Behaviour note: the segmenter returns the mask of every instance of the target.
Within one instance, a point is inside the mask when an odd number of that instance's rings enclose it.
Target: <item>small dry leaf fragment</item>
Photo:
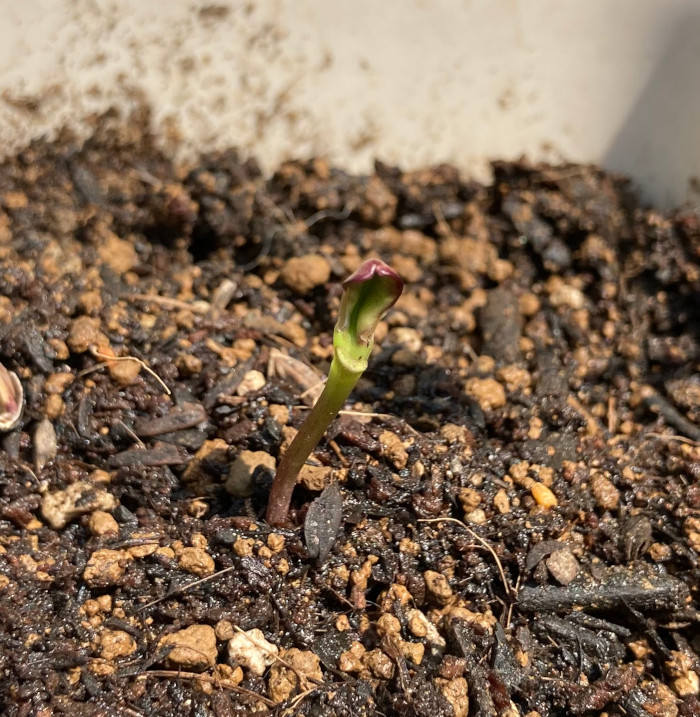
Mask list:
[[[306,405],[313,405],[322,392],[325,381],[323,376],[310,366],[299,360],[289,356],[278,349],[272,348],[270,354],[267,369],[268,380],[276,376],[285,379],[291,379],[302,391],[302,399]]]
[[[24,399],[22,386],[17,375],[0,364],[0,431],[9,431],[17,424],[22,414]]]
[[[57,440],[55,430],[52,423],[48,418],[44,418],[36,426],[33,437],[34,462],[37,473],[41,471],[46,463],[57,455]]]
[[[308,553],[311,558],[316,558],[320,564],[325,561],[329,555],[335,542],[342,520],[342,498],[340,489],[337,483],[333,483],[325,489],[321,495],[311,503],[306,516],[304,526],[304,535]]]
[[[233,298],[239,286],[233,281],[229,279],[224,279],[215,290],[213,294],[208,312],[213,316],[217,316],[224,311]]]

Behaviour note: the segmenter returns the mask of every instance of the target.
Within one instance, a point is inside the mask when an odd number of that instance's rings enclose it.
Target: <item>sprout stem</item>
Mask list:
[[[326,430],[343,406],[360,377],[367,367],[372,348],[377,324],[398,299],[403,289],[403,281],[389,266],[376,259],[370,259],[363,263],[343,284],[344,291],[334,332],[334,355],[325,387],[280,462],[271,488],[266,517],[268,523],[274,527],[286,524],[292,495],[299,473]]]
[[[345,369],[335,358],[331,364],[328,380],[319,398],[310,411],[279,464],[270,492],[266,518],[269,525],[276,526],[283,525],[286,521],[293,491],[298,476],[307,459],[322,437],[328,427],[342,408],[362,373],[354,373]]]

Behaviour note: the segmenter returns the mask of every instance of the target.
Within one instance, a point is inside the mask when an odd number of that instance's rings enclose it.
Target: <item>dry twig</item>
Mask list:
[[[216,578],[224,574],[232,571],[236,569],[236,566],[231,566],[213,574],[189,583],[186,585],[176,589],[164,596],[156,599],[139,608],[139,612],[181,593],[185,592],[196,585],[204,583]]]
[[[98,371],[108,366],[112,361],[135,361],[147,372],[153,376],[163,388],[168,395],[172,393],[170,389],[154,370],[149,367],[143,360],[130,356],[111,356],[102,353],[93,347],[90,350],[91,354],[97,358],[101,359],[101,363],[78,372],[77,377],[82,377],[94,372]]]
[[[479,544],[491,553],[495,561],[507,595],[510,597],[515,594],[507,579],[501,562],[493,547],[485,540],[474,531],[461,521],[457,519],[449,517],[426,519],[418,519],[418,522],[423,523],[450,522],[456,523],[465,529]]]
[[[691,439],[684,436],[678,435],[669,435],[657,433],[650,432],[645,434],[645,438],[647,437],[654,438],[665,441],[677,441],[691,446],[700,447],[700,441]]]
[[[228,680],[204,674],[180,671],[158,670],[148,670],[140,674],[139,678],[143,679],[150,676],[171,679],[183,679],[203,682],[226,688],[232,691],[242,694],[259,701],[270,707],[276,707],[277,703],[257,693],[242,687]]]
[[[205,314],[209,312],[211,308],[209,302],[202,300],[197,300],[193,302],[187,302],[170,297],[148,294],[124,294],[119,297],[126,300],[150,302],[161,306],[165,308],[170,308],[180,310],[188,310],[198,314]]]

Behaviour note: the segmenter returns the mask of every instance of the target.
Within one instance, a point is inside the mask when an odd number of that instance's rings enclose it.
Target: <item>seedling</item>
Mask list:
[[[330,424],[341,409],[362,374],[366,370],[374,341],[374,333],[378,323],[398,299],[403,289],[403,281],[394,270],[380,260],[372,259],[366,261],[343,282],[343,292],[333,338],[334,355],[325,387],[279,464],[270,493],[266,518],[270,525],[280,526],[286,522],[293,491],[299,472]]]
[[[22,413],[24,401],[22,386],[17,375],[0,364],[0,431],[9,431],[18,423]]]

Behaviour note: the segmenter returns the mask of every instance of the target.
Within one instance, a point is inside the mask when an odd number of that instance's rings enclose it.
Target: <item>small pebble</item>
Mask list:
[[[262,466],[274,472],[276,466],[276,461],[274,457],[263,451],[256,451],[242,450],[231,465],[225,487],[228,492],[236,497],[247,497],[252,495],[254,489],[253,482],[253,474],[258,467]]]
[[[140,362],[136,360],[128,359],[127,360],[109,361],[107,365],[110,376],[118,385],[123,387],[131,385],[139,375],[142,367]]]
[[[290,648],[281,654],[282,658],[290,667],[280,662],[276,662],[271,665],[268,681],[269,696],[278,703],[287,699],[297,692],[301,679],[322,681],[323,677],[319,657],[311,651],[303,651],[296,648]],[[306,682],[303,686],[314,684]]]
[[[562,585],[566,586],[576,578],[579,570],[579,563],[569,548],[556,551],[549,556],[546,561],[547,568],[554,579]]]
[[[205,577],[212,574],[215,569],[215,563],[211,556],[201,547],[186,547],[181,552],[178,559],[178,565],[181,569],[200,577]]]
[[[297,482],[302,485],[308,490],[316,492],[322,491],[329,484],[332,473],[332,468],[325,466],[319,466],[311,465],[307,463],[302,466],[298,477]]]
[[[235,635],[235,631],[233,626],[231,622],[227,620],[220,620],[215,627],[215,631],[217,639],[221,641],[228,641]]]
[[[100,636],[100,654],[103,659],[110,660],[128,656],[134,653],[137,647],[135,640],[129,633],[121,630],[104,629]]]
[[[421,643],[400,640],[398,643],[399,648],[404,658],[417,665],[421,665],[425,652],[425,646]]]
[[[465,514],[469,513],[479,506],[482,500],[481,493],[473,488],[466,487],[458,488],[457,497]]]
[[[100,240],[97,249],[100,259],[112,269],[116,274],[120,275],[124,274],[133,268],[138,263],[138,256],[133,244],[126,239],[122,239],[113,232],[105,228],[101,233]]]
[[[174,644],[174,649],[168,653],[167,661],[177,667],[192,671],[201,671],[211,668],[215,665],[218,653],[216,643],[215,629],[208,625],[197,624],[165,636],[159,641],[158,648],[160,649]]]
[[[85,353],[91,348],[107,347],[109,342],[105,335],[101,332],[101,324],[99,319],[86,316],[82,316],[73,320],[70,326],[67,340],[67,344],[72,353],[76,354]]]
[[[433,597],[434,601],[441,605],[445,605],[449,603],[453,596],[453,592],[445,576],[436,571],[428,570],[423,573],[428,593]]]
[[[468,695],[469,691],[467,680],[463,677],[457,677],[451,680],[447,680],[443,678],[435,678],[435,684],[443,695],[451,705],[454,713],[454,717],[467,717],[469,710],[469,699]]]
[[[304,256],[291,258],[287,261],[280,274],[280,278],[286,286],[301,295],[306,295],[318,286],[325,284],[330,278],[331,269],[327,259],[319,254],[308,254]]]
[[[237,395],[241,396],[245,396],[253,392],[260,390],[266,383],[266,379],[262,372],[256,370],[252,370],[247,372],[236,390]]]
[[[591,491],[596,501],[597,506],[604,510],[614,510],[618,506],[620,498],[619,490],[616,487],[610,480],[600,473],[593,473],[590,481]]]
[[[275,553],[279,552],[284,548],[285,544],[285,537],[277,533],[270,533],[267,538],[267,544],[274,554]]]
[[[465,515],[465,520],[470,523],[478,525],[484,525],[488,520],[487,516],[485,512],[482,508],[478,508],[472,511],[471,511]]]
[[[52,528],[57,529],[63,528],[72,520],[78,516],[96,511],[111,511],[117,506],[117,502],[113,495],[103,489],[85,481],[79,481],[70,485],[66,489],[46,493],[42,499],[41,508],[42,515]]]
[[[493,506],[501,515],[509,513],[511,509],[510,500],[507,493],[505,489],[502,488],[498,490],[493,499]]]
[[[388,680],[393,676],[394,669],[394,665],[391,659],[381,650],[377,648],[366,653],[362,659],[363,664],[370,670],[375,677]]]
[[[530,487],[530,491],[536,503],[541,507],[548,509],[552,508],[558,505],[558,500],[550,488],[539,482],[534,481]]]
[[[383,431],[379,437],[382,448],[382,455],[388,459],[399,470],[406,467],[408,459],[408,454],[400,437],[396,434],[390,431]]]
[[[279,648],[267,640],[261,630],[255,628],[245,632],[238,632],[228,641],[228,660],[232,667],[239,665],[248,669],[255,675],[263,675],[265,671],[275,660],[274,656],[279,653]]]
[[[122,550],[100,549],[91,554],[83,573],[83,579],[90,588],[103,588],[116,584],[124,574],[128,563],[132,560],[132,556],[126,551]]]
[[[90,515],[88,523],[88,528],[93,536],[118,535],[119,531],[119,525],[112,515],[102,510],[97,510]]]
[[[506,396],[504,388],[499,382],[492,378],[471,378],[466,382],[465,391],[470,397],[475,399],[482,410],[487,411],[496,408],[503,407],[506,403]]]

